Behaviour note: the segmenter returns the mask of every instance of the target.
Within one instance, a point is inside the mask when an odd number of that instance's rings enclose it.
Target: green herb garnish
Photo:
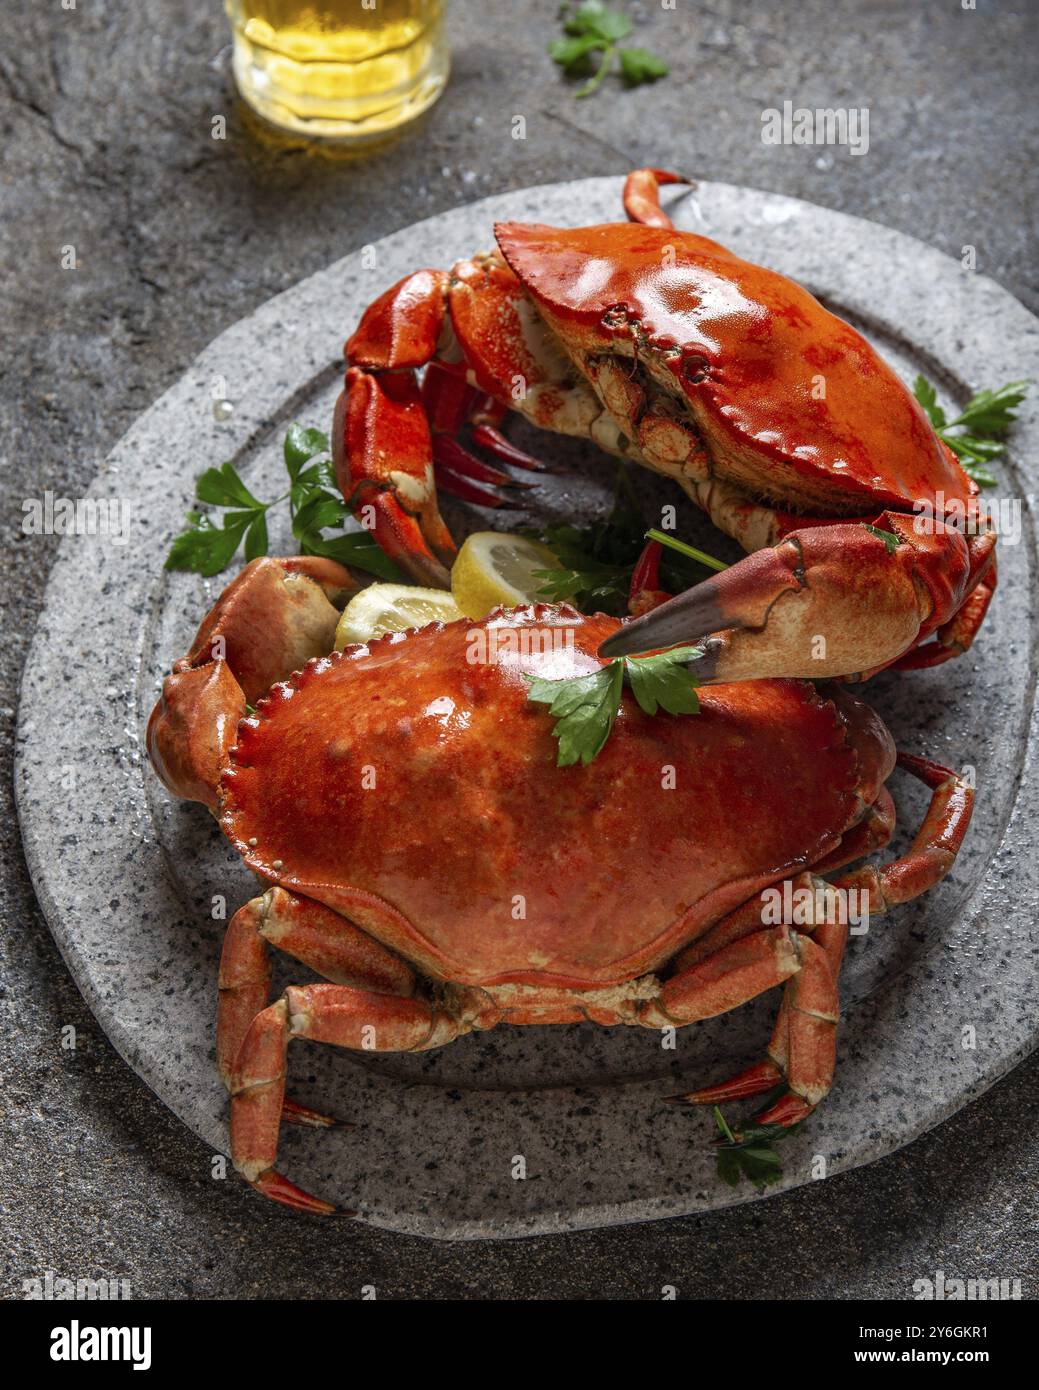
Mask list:
[[[729,567],[727,563],[721,561],[665,532],[655,528],[650,528],[645,534],[645,539],[654,540],[699,564],[704,565],[717,571],[721,571]]]
[[[697,680],[686,668],[686,663],[703,657],[704,649],[699,646],[683,646],[653,656],[616,658],[589,675],[560,680],[529,677],[528,699],[547,705],[556,722],[552,735],[558,740],[557,767],[564,767],[579,762],[586,767],[605,746],[619,709],[625,676],[640,707],[650,717],[661,709],[673,715],[698,713]]]
[[[196,482],[196,497],[200,503],[224,509],[219,524],[207,513],[188,512],[188,527],[174,539],[166,563],[166,569],[187,570],[211,577],[226,569],[242,544],[246,561],[268,554],[267,512],[272,508],[288,500],[293,534],[300,554],[323,556],[391,581],[401,581],[404,576],[367,531],[357,530],[326,538],[324,528],[342,527],[352,513],[336,489],[327,435],[293,423],[286,432],[284,458],[290,488],[270,503],[256,499],[230,462],[205,471]]]
[[[565,36],[548,45],[550,56],[571,77],[591,77],[574,95],[579,99],[593,94],[618,62],[621,79],[630,87],[655,81],[669,73],[669,67],[663,59],[641,47],[620,47],[620,42],[632,32],[632,22],[625,13],[605,6],[598,0],[586,0],[575,9],[565,3],[560,10]]]
[[[533,533],[544,542],[560,562],[560,568],[535,572],[535,577],[542,581],[539,596],[553,602],[569,601],[582,610],[592,606],[617,615],[625,612],[632,573],[643,548],[645,524],[629,473],[623,466],[618,466],[612,508],[608,517],[580,527],[567,523],[552,523]]]
[[[865,529],[876,537],[883,540],[888,553],[891,554],[897,549],[900,543],[900,537],[896,534],[882,529],[867,523],[860,523]]]
[[[626,675],[636,700],[643,712],[651,716],[656,715],[659,708],[672,715],[699,713],[699,701],[696,692],[698,682],[686,668],[685,663],[701,659],[705,649],[698,645],[687,645],[645,657],[629,657],[614,659],[624,662]]]
[[[731,1129],[717,1105],[714,1109],[715,1121],[721,1136],[716,1146],[718,1176],[730,1186],[736,1187],[744,1177],[761,1191],[779,1181],[783,1171],[780,1157],[774,1146],[777,1141],[795,1134],[800,1127],[799,1123],[791,1126],[744,1124],[736,1134]]]
[[[920,374],[914,384],[914,396],[923,407],[939,437],[956,453],[965,472],[981,487],[997,486],[997,480],[987,465],[1002,457],[1006,447],[1006,436],[1015,421],[1017,408],[1023,400],[1031,383],[1026,380],[1009,383],[995,390],[983,390],[975,394],[955,419],[947,420],[944,410],[938,405],[935,387]]]
[[[569,766],[579,761],[586,766],[598,755],[610,734],[619,708],[624,674],[622,660],[615,660],[596,672],[580,677],[561,680],[549,680],[530,677],[529,700],[549,705],[549,711],[556,719],[553,734],[558,739],[557,767]]]
[[[611,514],[582,528],[566,523],[553,523],[527,533],[543,541],[560,561],[560,568],[535,571],[535,577],[542,581],[538,596],[550,602],[570,602],[584,611],[596,608],[616,616],[625,614],[633,571],[649,537],[661,540],[671,549],[661,565],[661,583],[671,592],[681,592],[697,580],[696,566],[704,563],[717,570],[726,566],[663,532],[648,532],[628,470],[619,465]]]

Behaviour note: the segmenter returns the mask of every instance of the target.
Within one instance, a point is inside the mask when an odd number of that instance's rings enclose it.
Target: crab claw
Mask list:
[[[338,482],[346,500],[354,507],[383,550],[418,582],[432,587],[449,588],[449,570],[456,548],[437,508],[430,429],[413,371],[388,371],[375,376],[360,366],[349,367],[345,388],[335,406],[332,443]]]
[[[960,531],[937,523],[932,534],[917,534],[912,516],[887,512],[870,525],[854,522],[811,527],[789,533],[777,546],[758,551],[620,629],[599,648],[600,657],[613,657],[661,649],[723,632],[697,670],[702,680],[726,681],[776,677],[827,678],[870,673],[892,663],[945,623],[957,610],[979,573],[978,562]]]
[[[312,657],[329,652],[340,613],[332,601],[357,588],[348,571],[337,563],[321,557],[261,558],[251,561],[224,590],[204,620],[187,655],[176,662],[148,721],[147,743],[150,759],[161,780],[174,795],[216,808],[220,778],[248,702],[253,703],[277,681],[282,680]]]

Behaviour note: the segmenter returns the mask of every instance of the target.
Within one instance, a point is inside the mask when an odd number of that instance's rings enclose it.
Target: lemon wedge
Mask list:
[[[451,571],[451,582],[454,601],[465,616],[474,619],[482,618],[498,606],[515,607],[545,599],[540,592],[545,580],[534,577],[536,571],[559,567],[559,562],[548,548],[539,542],[517,535],[495,532],[478,532],[469,536],[461,547]]]
[[[346,606],[338,623],[335,638],[335,649],[339,650],[353,643],[364,643],[391,632],[421,627],[434,621],[451,622],[463,616],[450,593],[443,590],[391,583],[373,583],[358,592]]]

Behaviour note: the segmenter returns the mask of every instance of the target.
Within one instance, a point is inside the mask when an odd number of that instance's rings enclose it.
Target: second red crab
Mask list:
[[[513,223],[496,224],[497,249],[443,270],[416,270],[372,303],[345,347],[350,368],[334,415],[333,446],[340,487],[387,552],[419,582],[445,587],[456,546],[437,509],[436,485],[477,503],[495,504],[510,476],[461,445],[455,436],[469,422],[475,446],[502,462],[537,467],[495,428],[510,408],[544,429],[592,440],[604,450],[672,477],[718,526],[753,555],[625,627],[603,652],[619,656],[726,631],[712,658],[717,680],[768,676],[857,677],[882,668],[933,666],[970,647],[995,585],[994,535],[981,524],[958,527],[942,517],[978,517],[977,490],[906,387],[859,333],[788,278],[738,258],[715,241],[675,229],[659,205],[659,185],[684,181],[666,172],[642,168],[626,179],[623,204],[631,222],[570,229]]]

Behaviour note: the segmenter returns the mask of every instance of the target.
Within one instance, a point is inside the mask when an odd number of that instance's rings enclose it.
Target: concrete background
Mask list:
[[[668,55],[673,75],[658,86],[625,93],[610,82],[592,102],[575,102],[543,50],[557,32],[555,0],[457,0],[450,8],[455,71],[446,95],[419,130],[364,160],[333,158],[301,145],[264,138],[233,97],[225,21],[217,0],[76,0],[75,7],[7,0],[0,49],[1,149],[0,428],[4,480],[0,692],[3,773],[0,818],[0,1001],[2,1296],[20,1296],[22,1281],[51,1270],[66,1278],[125,1277],[138,1298],[353,1297],[373,1283],[382,1297],[655,1298],[670,1283],[685,1297],[902,1298],[927,1274],[1018,1277],[1032,1297],[1037,1266],[1039,1064],[1034,1059],[938,1130],[875,1166],[767,1202],[709,1216],[518,1243],[436,1246],[348,1224],[317,1224],[263,1204],[238,1183],[211,1181],[208,1155],[110,1049],[67,975],[32,896],[10,800],[10,749],[19,674],[57,539],[21,535],[21,501],[48,489],[75,498],[135,415],[173,381],[212,337],[270,296],[352,248],[438,210],[508,188],[651,163],[807,198],[901,228],[954,255],[973,244],[981,270],[1039,308],[1034,228],[1039,18],[1033,0],[962,7],[958,0],[792,0],[788,3],[632,4],[639,41]],[[870,152],[762,145],[760,111],[788,99],[796,105],[870,107]],[[61,1050],[60,1028],[77,1027],[78,1051]],[[61,271],[61,248],[72,244],[81,268]],[[527,140],[509,138],[513,115],[527,116]],[[216,114],[227,115],[227,140],[210,138]]]

